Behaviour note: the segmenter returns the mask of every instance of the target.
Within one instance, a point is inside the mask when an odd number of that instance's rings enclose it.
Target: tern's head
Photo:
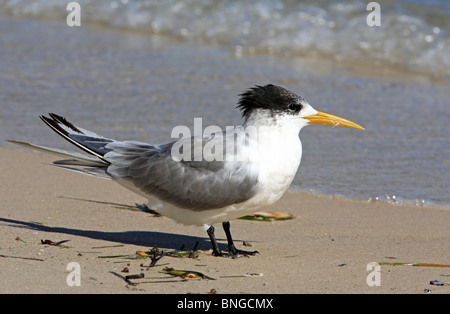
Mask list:
[[[255,86],[242,93],[237,108],[239,108],[245,121],[251,121],[255,124],[264,123],[291,123],[297,126],[299,130],[310,123],[329,124],[327,125],[364,129],[362,127],[348,120],[332,115],[317,111],[302,97],[282,87],[270,84],[262,86]]]

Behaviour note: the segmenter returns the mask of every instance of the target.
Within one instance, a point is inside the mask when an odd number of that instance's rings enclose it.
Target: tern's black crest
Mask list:
[[[237,108],[241,110],[243,118],[247,119],[252,112],[256,109],[265,109],[269,110],[273,113],[285,112],[289,113],[296,114],[302,109],[304,100],[302,97],[282,87],[270,84],[262,86],[258,86],[253,87],[238,96],[241,96]]]

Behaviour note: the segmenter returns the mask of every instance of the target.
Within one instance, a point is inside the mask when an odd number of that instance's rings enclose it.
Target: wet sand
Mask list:
[[[218,294],[233,293],[266,294],[308,293],[450,293],[450,286],[432,286],[429,281],[436,280],[449,283],[450,267],[443,267],[450,262],[450,230],[448,226],[450,211],[433,208],[412,207],[329,198],[289,192],[273,206],[272,211],[289,212],[296,217],[292,220],[265,222],[239,220],[231,222],[232,232],[238,247],[245,249],[258,250],[261,254],[250,258],[231,259],[212,257],[207,233],[200,227],[180,225],[166,218],[117,208],[112,203],[132,205],[146,201],[112,182],[81,175],[46,165],[55,159],[51,156],[2,146],[0,150],[0,170],[2,174],[2,187],[0,191],[0,293],[207,293],[214,289]],[[155,246],[168,252],[184,246],[189,250],[199,241],[198,258],[179,258],[166,256],[149,269],[150,259],[102,258],[98,256],[134,255],[137,251],[148,251]],[[200,272],[213,279],[190,279],[186,281],[160,273],[166,267]],[[69,286],[67,265],[73,261],[80,265],[80,286]],[[380,272],[373,276],[366,266],[372,262],[403,263],[428,263],[421,266],[402,266],[380,265]],[[138,285],[132,286],[114,273],[123,276],[144,273],[146,278],[133,280]],[[226,245],[225,236],[218,225],[215,232],[222,246]],[[71,240],[58,246],[40,244],[42,240],[60,241]],[[379,279],[379,286],[368,286],[367,276],[371,279]],[[243,241],[250,243],[252,247],[243,247]],[[122,272],[126,266],[130,272]]]

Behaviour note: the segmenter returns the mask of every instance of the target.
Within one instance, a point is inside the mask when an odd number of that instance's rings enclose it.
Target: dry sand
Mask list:
[[[52,156],[10,148],[0,148],[0,170],[2,177],[0,216],[0,293],[207,293],[214,289],[220,294],[227,293],[263,294],[268,293],[435,293],[450,293],[450,286],[430,286],[431,279],[450,283],[450,267],[382,265],[379,273],[373,278],[366,265],[372,262],[450,264],[450,211],[443,209],[433,209],[334,199],[288,192],[271,210],[293,213],[295,220],[264,222],[238,220],[232,222],[232,232],[237,246],[246,249],[258,250],[261,254],[250,258],[230,259],[210,256],[210,244],[205,231],[200,227],[180,225],[169,219],[117,208],[110,204],[91,202],[86,200],[134,205],[146,201],[112,182],[81,175],[46,165],[54,160]],[[149,259],[99,258],[99,256],[132,255],[137,251],[147,251],[153,247],[174,251],[184,244],[188,248],[192,248],[196,241],[200,242],[198,259],[186,258],[164,257],[152,268],[141,267],[150,263]],[[182,281],[174,277],[169,283],[166,275],[159,273],[165,267],[200,272],[217,280],[193,279]],[[71,261],[80,264],[80,286],[69,286],[66,280],[69,274],[67,266]],[[132,281],[141,283],[132,287],[113,272],[123,276],[144,273],[146,278]],[[40,244],[47,239],[54,241],[71,240],[60,247]],[[217,225],[216,234],[221,244],[225,244],[223,231]],[[366,277],[379,279],[379,286],[368,286]],[[249,242],[253,247],[242,247],[243,240]],[[121,272],[127,266],[129,273]]]

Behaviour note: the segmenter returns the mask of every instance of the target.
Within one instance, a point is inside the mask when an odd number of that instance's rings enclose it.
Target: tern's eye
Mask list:
[[[289,105],[288,108],[290,110],[296,112],[300,111],[301,107],[301,105],[293,103]]]

